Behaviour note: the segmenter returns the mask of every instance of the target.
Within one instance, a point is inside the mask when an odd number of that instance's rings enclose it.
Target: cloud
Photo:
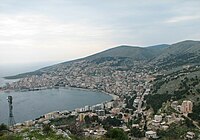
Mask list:
[[[122,44],[145,46],[163,43],[172,43],[186,39],[200,39],[199,34],[195,33],[196,31],[200,30],[200,19],[198,14],[200,13],[200,2],[193,0],[189,1],[183,0],[166,1],[154,0],[145,1],[127,0],[108,0],[97,1],[91,0],[41,0],[37,0],[31,1],[23,0],[19,1],[13,0],[0,1],[0,50],[0,63],[9,63],[49,61],[61,61],[78,58],[98,52]]]
[[[104,46],[103,40],[106,42],[110,37],[113,31],[103,26],[97,27],[90,24],[79,23],[73,22],[61,22],[53,18],[43,15],[32,15],[28,14],[12,15],[6,15],[0,14],[0,46],[1,50],[0,53],[0,57],[1,63],[7,63],[21,61],[21,62],[38,61],[52,61],[66,59],[71,59],[75,57],[84,56],[90,53],[94,53],[97,47],[102,45]]]
[[[166,23],[172,23],[185,22],[195,20],[199,20],[200,18],[200,16],[198,15],[191,15],[189,16],[184,16],[174,17],[170,19],[167,20]]]
[[[24,39],[25,40],[30,39],[28,40],[41,39],[45,39],[43,40],[44,42],[46,38],[48,42],[52,40],[48,40],[48,38],[58,38],[64,36],[67,38],[65,39],[69,38],[77,40],[84,38],[90,37],[92,38],[105,37],[110,33],[113,31],[102,27],[96,27],[90,24],[77,23],[73,23],[67,22],[69,23],[63,23],[42,15],[0,15],[0,35],[2,39],[3,37],[2,41],[0,38],[0,43],[1,41],[5,42],[5,39],[8,38],[10,43],[14,40],[16,41],[13,43],[17,43],[16,40]],[[27,45],[29,44],[25,44],[23,45]]]

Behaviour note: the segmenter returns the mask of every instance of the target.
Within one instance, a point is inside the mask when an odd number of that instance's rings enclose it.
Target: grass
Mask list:
[[[0,136],[0,140],[22,140],[22,137],[17,135],[9,135],[5,134],[7,135]]]

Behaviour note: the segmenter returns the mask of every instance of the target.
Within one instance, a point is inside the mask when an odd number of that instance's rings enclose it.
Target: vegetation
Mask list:
[[[22,137],[15,135],[11,135],[13,134],[9,135],[5,134],[6,135],[0,136],[0,140],[22,140]]]
[[[194,105],[193,108],[193,113],[188,114],[188,118],[189,117],[194,120],[198,122],[200,125],[200,102],[198,105]]]
[[[56,119],[51,120],[51,125],[53,125],[58,126],[67,124],[70,125],[74,124],[76,121],[76,117],[74,116],[70,116],[66,118],[62,118]]]
[[[194,127],[190,128],[192,127],[186,127],[188,126],[183,123],[177,124],[173,123],[175,124],[170,125],[170,128],[165,131],[163,130],[158,130],[157,133],[160,137],[161,140],[180,140],[184,138],[186,133],[189,131],[191,131],[197,133],[197,131]]]
[[[126,108],[133,109],[133,111],[137,109],[133,106],[134,101],[136,97],[137,96],[129,97],[131,96],[127,96],[125,102],[126,104]]]
[[[5,131],[3,130],[8,130],[8,128],[5,124],[1,124],[0,127],[0,132]]]
[[[115,117],[111,118],[112,117],[107,117],[102,123],[102,125],[106,128],[104,129],[108,129],[112,126],[121,126],[122,124],[121,120]]]
[[[147,105],[149,105],[153,108],[155,115],[157,113],[160,108],[161,108],[163,103],[166,102],[171,99],[172,95],[170,94],[155,94],[151,95],[147,95],[145,98],[147,99]]]
[[[50,127],[50,126],[46,124],[44,125],[43,126],[43,130],[44,134],[48,134],[47,135],[53,132],[53,131]]]
[[[108,130],[107,134],[106,132],[106,137],[109,138],[116,140],[128,140],[128,136],[127,135],[123,130],[118,128],[116,128]]]
[[[1,124],[0,127],[0,140],[21,140],[22,138],[21,137],[17,135],[13,135],[8,129],[8,128],[5,124]]]
[[[84,119],[86,124],[90,124],[94,122],[100,122],[99,118],[97,117],[99,116],[95,116],[89,117],[87,114]]]
[[[199,63],[200,58],[199,54],[200,46],[200,42],[196,41],[184,41],[172,45],[166,49],[157,57],[156,58],[157,65],[158,65],[160,69],[169,69],[184,65],[191,64],[195,64]]]
[[[132,128],[131,131],[131,136],[133,136],[137,138],[141,138],[145,136],[144,132],[142,131],[138,128]]]

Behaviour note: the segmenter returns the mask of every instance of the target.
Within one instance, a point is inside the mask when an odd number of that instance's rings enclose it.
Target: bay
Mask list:
[[[96,91],[82,90],[74,88],[62,88],[60,89],[51,89],[36,91],[20,92],[0,93],[0,123],[6,123],[7,125],[8,119],[8,107],[7,96],[11,95],[12,97],[13,95],[13,109],[14,117],[16,122],[25,122],[23,121],[34,119],[39,117],[47,113],[54,111],[73,110],[77,108],[83,107],[87,105],[91,106],[100,103],[111,100],[112,98],[110,95]]]
[[[9,79],[1,78],[0,76],[0,87],[2,87],[6,85],[6,83],[10,83],[18,81],[20,79]]]

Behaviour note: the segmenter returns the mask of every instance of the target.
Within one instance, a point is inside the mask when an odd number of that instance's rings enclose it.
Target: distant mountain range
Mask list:
[[[73,63],[84,62],[96,63],[99,64],[104,62],[105,61],[112,61],[110,60],[116,61],[117,65],[119,66],[125,63],[130,66],[130,67],[135,65],[135,63],[142,62],[143,65],[147,65],[155,67],[156,66],[161,69],[170,69],[179,66],[193,64],[199,64],[200,62],[200,41],[197,41],[188,40],[180,42],[171,45],[165,44],[158,45],[146,47],[130,46],[128,46],[124,45],[109,49],[105,51],[77,60],[69,61],[51,66],[50,67],[46,67],[36,71],[15,76],[5,77],[8,78],[18,78],[25,77],[28,75],[40,75],[44,73],[45,72],[52,71],[55,69],[69,66]]]

